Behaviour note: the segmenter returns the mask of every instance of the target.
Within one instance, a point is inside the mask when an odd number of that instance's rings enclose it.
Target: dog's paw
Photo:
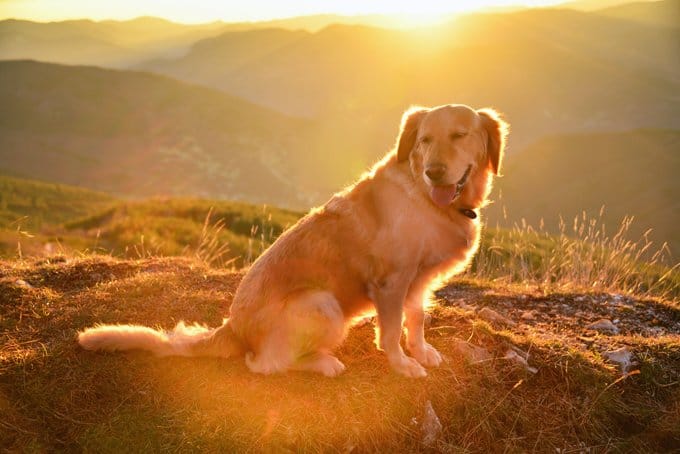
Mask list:
[[[419,348],[414,348],[410,349],[410,352],[413,356],[422,366],[429,367],[438,367],[443,361],[440,353],[431,345],[427,343],[423,343],[425,344]]]
[[[345,365],[338,359],[333,356],[330,355],[322,357],[324,358],[318,361],[318,371],[327,377],[335,377],[342,373],[345,369]]]
[[[392,368],[397,372],[407,377],[414,378],[419,378],[427,376],[426,370],[413,358],[404,355],[400,360],[395,362],[391,363]]]

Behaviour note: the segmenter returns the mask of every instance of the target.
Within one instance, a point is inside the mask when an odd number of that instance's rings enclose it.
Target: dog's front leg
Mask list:
[[[423,377],[427,375],[425,369],[413,358],[406,356],[400,344],[402,329],[403,307],[406,292],[406,288],[399,285],[382,285],[374,289],[374,300],[376,307],[379,331],[377,344],[386,354],[391,367],[400,374],[410,377]]]
[[[439,352],[431,345],[424,340],[424,314],[423,305],[425,296],[424,291],[410,291],[405,303],[405,319],[407,347],[411,355],[422,365],[428,367],[436,367],[441,364],[442,358]]]

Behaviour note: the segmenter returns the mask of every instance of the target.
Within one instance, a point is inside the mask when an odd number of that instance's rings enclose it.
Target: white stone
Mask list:
[[[534,320],[535,318],[533,311],[524,311],[521,316],[521,319],[526,320]]]
[[[609,361],[618,365],[624,374],[628,372],[632,366],[636,364],[633,359],[633,354],[625,346],[616,350],[606,352],[602,355]]]
[[[423,443],[427,446],[434,446],[437,441],[441,436],[443,427],[439,419],[432,406],[431,401],[428,400],[425,405],[425,409],[421,426],[422,438]]]
[[[519,365],[529,372],[534,374],[539,371],[535,367],[529,366],[527,359],[529,355],[523,352],[525,356],[519,354],[516,350],[511,348],[512,349],[508,349],[504,357],[504,359],[508,360],[515,363]]]
[[[453,346],[456,351],[467,359],[472,363],[477,363],[489,360],[493,357],[487,350],[483,348],[462,340],[458,339],[454,339],[454,344]]]
[[[477,315],[481,318],[485,320],[494,324],[509,326],[515,326],[516,324],[514,321],[510,320],[502,315],[491,309],[487,307],[480,309]]]
[[[17,279],[15,282],[15,285],[25,288],[33,288],[33,286],[27,282],[21,279]]]
[[[619,334],[619,328],[615,325],[608,319],[601,319],[591,324],[586,327],[586,329],[594,330],[601,332],[609,332],[615,334]]]

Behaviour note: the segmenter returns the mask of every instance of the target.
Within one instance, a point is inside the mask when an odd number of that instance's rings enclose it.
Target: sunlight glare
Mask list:
[[[113,2],[98,0],[62,0],[58,2],[50,0],[2,0],[0,4],[0,19],[9,18],[19,18],[43,21],[88,18],[97,20],[112,19],[124,20],[142,16],[156,16],[183,23],[196,23],[220,20],[228,22],[264,20],[297,16],[324,14],[336,14],[349,16],[382,14],[399,16],[398,22],[405,27],[429,25],[438,22],[444,16],[492,8],[505,8],[518,5],[532,7],[558,4],[560,0],[476,0],[463,0],[455,2],[443,2],[435,0],[422,0],[418,2],[398,0],[376,0],[369,2],[361,0],[327,0],[322,2],[314,0],[297,0],[286,2],[267,0],[254,0],[247,2],[220,2],[205,0],[195,0],[191,2],[179,0],[169,0],[150,2],[140,2],[136,0],[120,0]]]

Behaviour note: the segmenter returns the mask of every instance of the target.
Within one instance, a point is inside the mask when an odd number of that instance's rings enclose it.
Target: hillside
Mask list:
[[[76,331],[98,322],[141,323],[169,328],[182,319],[217,326],[227,312],[242,273],[209,268],[188,259],[150,259],[126,261],[92,257],[72,260],[0,262],[0,450],[119,452],[129,450],[229,452],[251,450],[394,452],[499,452],[570,452],[574,451],[669,452],[680,443],[680,309],[672,303],[651,299],[593,292],[546,293],[529,288],[517,289],[481,282],[457,281],[438,292],[438,304],[426,329],[426,338],[445,355],[446,362],[423,379],[407,379],[391,373],[384,357],[373,345],[374,329],[370,320],[352,329],[337,355],[348,367],[340,377],[330,379],[302,373],[265,377],[248,372],[242,359],[155,358],[142,353],[108,354],[85,352],[75,342]],[[603,318],[616,320],[616,331],[599,331],[587,326]]]
[[[631,4],[631,0],[576,0],[574,1],[569,1],[556,5],[560,8],[569,8],[584,11],[600,11],[609,8],[616,8],[620,6],[625,6]],[[635,3],[645,4],[646,3],[657,3],[659,0],[643,0]]]
[[[141,200],[114,199],[106,195],[79,188],[13,178],[0,178],[2,191],[0,217],[0,259],[75,257],[93,254],[133,259],[137,258],[179,256],[196,260],[207,266],[238,267],[248,266],[285,230],[295,223],[304,213],[267,206],[232,201],[166,197]],[[499,228],[492,223],[485,227],[479,251],[467,273],[474,278],[525,285],[532,283],[568,291],[586,288],[665,298],[680,298],[680,271],[672,267],[678,260],[664,251],[655,255],[661,246],[631,235],[629,226],[619,235],[604,226],[602,218],[579,216],[578,221],[568,228],[557,232],[528,225]]]
[[[88,67],[72,67],[25,61],[0,62],[0,105],[11,115],[0,116],[0,170],[21,176],[81,186],[108,192],[137,196],[162,195],[205,196],[273,203],[286,206],[308,205],[313,192],[301,193],[296,189],[298,182],[295,177],[308,178],[305,172],[295,174],[295,163],[311,154],[307,137],[312,129],[308,122],[287,117],[210,89],[185,84],[161,76]]]
[[[680,258],[680,233],[677,228],[680,223],[680,186],[676,173],[680,166],[680,130],[643,129],[629,132],[576,134],[548,137],[537,142],[522,152],[509,157],[503,171],[504,176],[497,181],[496,203],[488,209],[492,225],[496,222],[507,226],[523,218],[536,227],[543,218],[547,230],[555,233],[558,228],[560,214],[568,224],[584,211],[592,218],[598,218],[600,210],[604,205],[603,221],[609,235],[613,235],[625,216],[636,217],[629,232],[634,240],[650,228],[654,229],[649,237],[658,245],[668,242],[675,261]],[[504,222],[503,210],[507,212],[508,220]]]
[[[598,11],[599,14],[638,22],[677,28],[680,23],[680,0],[664,0],[666,1],[644,2],[632,2],[621,5],[613,6]]]
[[[67,235],[77,237],[95,246],[97,251],[119,257],[170,256],[196,255],[202,258],[206,263],[223,266],[227,265],[240,267],[252,263],[283,231],[291,226],[300,218],[302,214],[278,208],[226,201],[191,199],[149,199],[151,200],[120,202],[91,216],[76,218],[64,224],[63,232]]]
[[[16,178],[0,175],[0,228],[16,228],[19,224],[23,229],[34,230],[39,229],[44,225],[55,225],[94,214],[108,207],[114,202],[114,198],[109,195],[76,187]]]
[[[310,33],[299,30],[293,31],[280,28],[264,29],[258,29],[253,30],[239,31],[230,31],[213,38],[201,40],[193,46],[187,54],[176,60],[159,59],[138,65],[139,69],[162,73],[177,78],[187,80],[209,86],[219,87],[223,80],[234,70],[250,62],[266,57],[273,52],[307,36]]]
[[[39,257],[93,253],[132,258],[152,256],[190,256],[212,265],[241,267],[250,263],[284,231],[298,220],[301,214],[279,208],[228,201],[180,198],[157,198],[142,200],[125,200],[82,188],[10,177],[0,176],[0,258]]]

